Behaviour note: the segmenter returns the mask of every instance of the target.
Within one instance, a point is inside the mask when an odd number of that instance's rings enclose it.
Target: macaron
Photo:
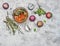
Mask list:
[[[51,12],[47,12],[46,14],[46,18],[50,19],[52,17],[52,13]]]
[[[35,22],[36,17],[33,15],[32,14],[29,18],[29,20],[33,22],[34,20]]]
[[[42,21],[38,21],[37,24],[38,27],[42,27],[43,26],[43,22]]]
[[[2,6],[4,9],[8,9],[9,8],[9,4],[5,2],[5,4],[4,2]]]

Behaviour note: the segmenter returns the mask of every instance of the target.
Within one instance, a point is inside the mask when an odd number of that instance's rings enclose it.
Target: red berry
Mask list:
[[[52,13],[51,12],[47,12],[46,15],[46,16],[49,20],[52,16]]]
[[[9,4],[7,3],[3,3],[2,7],[5,9],[8,9],[9,8]]]
[[[33,15],[32,14],[29,18],[30,21],[35,21],[36,17]]]

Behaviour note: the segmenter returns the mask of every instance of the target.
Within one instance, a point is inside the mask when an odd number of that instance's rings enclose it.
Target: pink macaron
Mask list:
[[[35,21],[36,17],[33,15],[32,14],[29,18],[30,21]]]

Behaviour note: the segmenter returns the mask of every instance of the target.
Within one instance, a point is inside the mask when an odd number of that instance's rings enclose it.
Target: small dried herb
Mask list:
[[[6,16],[6,21],[4,21],[9,29],[12,30],[13,34],[15,34],[15,31],[18,30],[19,30],[21,33],[20,28],[11,18],[8,17],[10,16]]]
[[[46,24],[46,20],[42,20],[45,22]]]
[[[36,32],[36,28],[34,28],[34,32]]]
[[[46,13],[42,8],[38,8],[40,9],[36,9],[38,10],[33,13],[40,15],[39,16],[46,14]]]

